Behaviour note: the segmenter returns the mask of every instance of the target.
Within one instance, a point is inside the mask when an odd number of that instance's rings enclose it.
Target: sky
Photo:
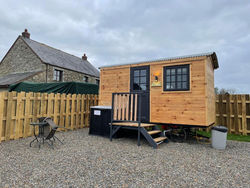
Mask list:
[[[31,39],[38,41],[80,57],[86,53],[90,62],[96,67],[115,64],[157,59],[178,56],[209,52],[216,52],[218,57],[219,65],[219,69],[215,70],[215,86],[219,88],[235,89],[237,93],[250,94],[250,0],[244,0],[152,0],[50,0],[37,1],[33,0],[0,0],[1,4],[0,9],[1,14],[0,19],[0,59],[2,59],[18,36],[27,28],[31,35]]]

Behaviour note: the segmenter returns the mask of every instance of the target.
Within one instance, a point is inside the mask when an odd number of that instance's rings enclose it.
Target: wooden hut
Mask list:
[[[140,91],[144,93],[144,97],[141,100],[142,107],[141,118],[142,122],[146,122],[162,124],[187,125],[202,127],[206,127],[215,123],[215,103],[214,80],[214,70],[219,67],[217,57],[215,52],[209,53],[183,56],[156,60],[107,66],[100,67],[100,76],[99,105],[111,106],[112,100],[112,93],[121,92],[129,92]]]

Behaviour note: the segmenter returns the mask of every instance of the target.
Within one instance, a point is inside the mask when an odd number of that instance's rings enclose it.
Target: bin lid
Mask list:
[[[212,130],[216,130],[221,132],[225,132],[224,133],[228,131],[228,128],[224,126],[216,126],[212,127]]]
[[[92,106],[89,108],[98,109],[105,109],[103,110],[108,109],[112,109],[112,107],[110,106]]]

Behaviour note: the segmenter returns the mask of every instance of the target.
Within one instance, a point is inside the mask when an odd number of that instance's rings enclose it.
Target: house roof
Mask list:
[[[212,59],[212,62],[215,70],[216,69],[219,67],[218,62],[217,56],[215,52],[207,52],[209,53],[204,53],[189,55],[181,56],[171,57],[159,59],[143,61],[129,63],[119,64],[110,65],[99,67],[100,68],[112,67],[125,65],[140,64],[155,62],[167,61],[172,60],[182,59],[191,58],[202,57],[204,56],[209,57],[209,55]]]
[[[35,71],[33,72],[28,72],[18,73],[14,73],[2,76],[1,78],[0,76],[0,86],[5,87],[7,87],[12,84],[18,83],[27,79],[43,71]]]
[[[96,77],[99,77],[99,71],[90,63],[86,60],[83,60],[83,59],[67,53],[49,46],[30,39],[26,37],[20,36],[26,43],[34,52],[44,63],[59,67],[64,68],[71,70],[89,75]]]

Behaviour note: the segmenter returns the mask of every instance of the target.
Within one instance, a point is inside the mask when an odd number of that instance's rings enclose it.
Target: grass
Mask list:
[[[233,140],[237,141],[250,142],[250,135],[244,136],[246,135],[244,135],[228,134],[227,136],[227,140]],[[204,136],[211,137],[211,132],[199,131],[196,132]]]

